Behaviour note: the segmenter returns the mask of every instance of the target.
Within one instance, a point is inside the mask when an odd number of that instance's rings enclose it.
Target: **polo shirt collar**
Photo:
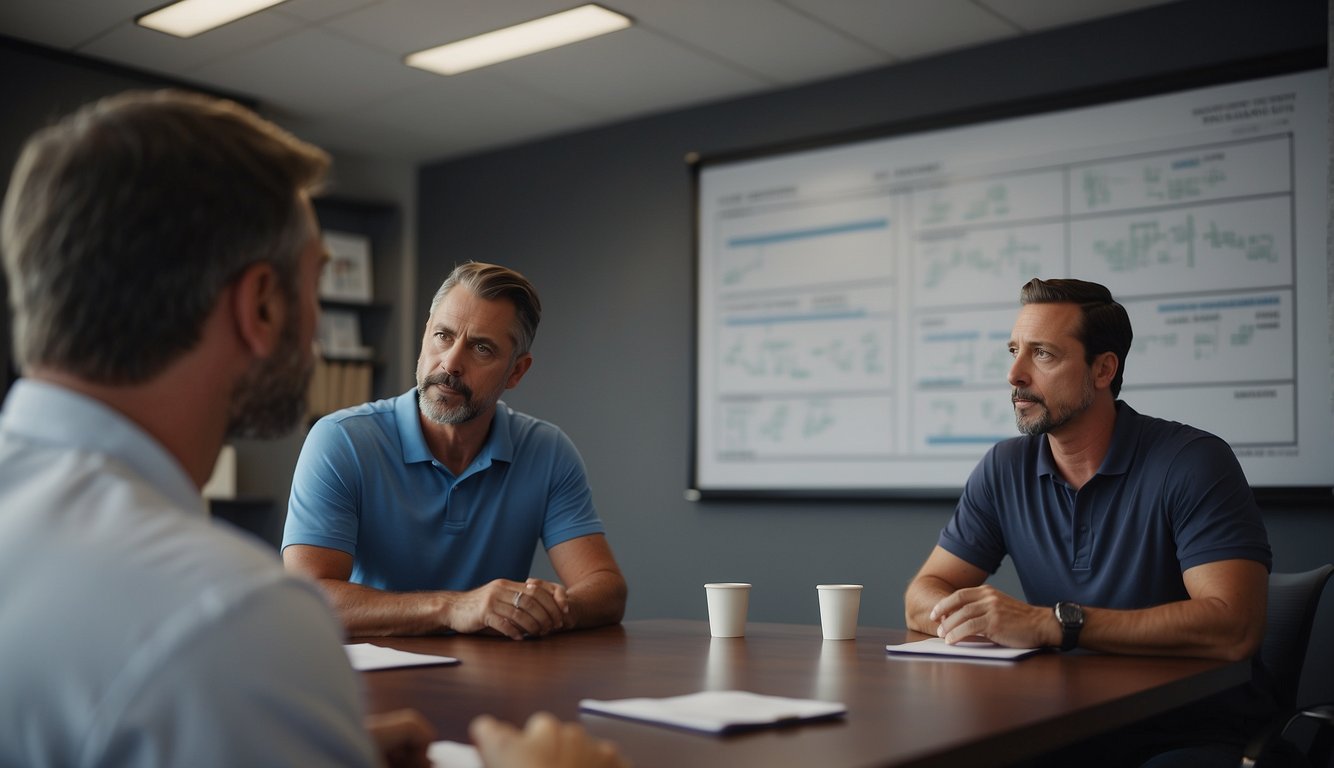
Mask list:
[[[397,398],[394,406],[395,416],[405,463],[434,462],[435,458],[427,445],[420,419],[417,392],[415,388]],[[484,468],[494,461],[513,462],[514,448],[510,428],[512,410],[502,401],[498,401],[488,435],[477,457],[473,463],[473,467]]]
[[[4,402],[4,408],[0,415],[0,429],[43,444],[74,452],[104,455],[127,467],[181,510],[207,517],[207,506],[198,489],[175,457],[159,442],[126,416],[100,401],[53,383],[22,378],[14,383]]]
[[[1130,471],[1137,448],[1140,423],[1139,416],[1127,403],[1118,400],[1115,405],[1117,416],[1112,439],[1108,451],[1097,474],[1108,475],[1121,475]]]
[[[405,463],[432,462],[434,458],[426,443],[419,416],[418,393],[415,387],[397,398],[394,407],[395,420],[400,442],[400,446]]]
[[[1138,441],[1139,423],[1138,415],[1125,401],[1116,400],[1116,419],[1113,434],[1107,453],[1097,473],[1099,475],[1119,475],[1127,473],[1130,469]],[[1047,433],[1039,437],[1039,446],[1037,460],[1037,476],[1049,475],[1060,478],[1055,466]]]

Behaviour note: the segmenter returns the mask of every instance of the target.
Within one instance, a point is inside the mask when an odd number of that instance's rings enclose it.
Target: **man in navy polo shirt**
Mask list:
[[[952,642],[978,637],[1011,647],[1082,647],[1101,652],[1239,659],[1255,658],[1262,639],[1271,555],[1259,509],[1234,454],[1222,439],[1192,427],[1142,415],[1117,398],[1132,337],[1128,315],[1105,287],[1081,280],[1032,280],[1021,289],[1021,308],[1008,345],[1014,361],[1009,373],[1016,423],[1023,436],[996,444],[972,472],[950,522],[904,596],[907,626]],[[1141,765],[1236,765],[1247,738],[1267,711],[1265,696],[1247,687],[1134,727],[1103,744],[1061,756],[1084,764]],[[1026,596],[1021,601],[984,582],[1009,554]]]
[[[533,362],[530,349],[540,317],[540,302],[531,283],[517,272],[497,265],[469,262],[456,267],[432,299],[416,373],[417,387],[398,397],[351,408],[324,417],[311,429],[296,466],[283,542],[283,556],[288,568],[315,578],[324,587],[350,634],[425,634],[444,631],[498,633],[515,639],[618,622],[625,611],[626,587],[594,508],[582,461],[570,439],[554,425],[508,408],[499,397],[518,384]],[[537,542],[544,544],[559,582],[528,577]]]

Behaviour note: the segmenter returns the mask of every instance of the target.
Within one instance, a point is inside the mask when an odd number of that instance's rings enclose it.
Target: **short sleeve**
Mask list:
[[[587,535],[603,533],[605,529],[596,512],[583,461],[572,441],[561,430],[555,430],[554,465],[547,509],[543,524],[542,535],[544,546],[549,549],[565,541]]]
[[[1205,435],[1184,445],[1174,458],[1172,466],[1166,474],[1167,486],[1164,490],[1182,571],[1203,564],[1228,559],[1250,559],[1261,563],[1269,570],[1272,566],[1272,555],[1261,513],[1239,462],[1226,442],[1212,435]]]
[[[295,544],[320,546],[356,555],[360,519],[359,506],[361,481],[359,464],[349,435],[336,421],[326,418],[317,422],[310,431],[303,445],[294,471],[282,543],[283,548]]]
[[[952,517],[937,539],[940,547],[972,565],[992,574],[1000,567],[1006,553],[994,488],[994,466],[997,460],[994,446],[971,472]]]

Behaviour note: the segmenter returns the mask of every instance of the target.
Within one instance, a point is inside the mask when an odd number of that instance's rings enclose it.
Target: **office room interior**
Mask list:
[[[1305,0],[1223,0],[1034,2],[917,0],[883,4],[932,21],[902,54],[890,53],[818,17],[820,3],[756,0],[733,7],[729,21],[753,8],[797,19],[862,51],[842,59],[817,45],[761,55],[738,46],[736,60],[718,59],[672,28],[709,3],[684,3],[672,13],[657,13],[655,0],[610,4],[637,19],[637,27],[603,43],[622,55],[653,61],[663,46],[691,49],[693,70],[654,73],[643,61],[620,72],[594,71],[595,61],[575,52],[571,72],[597,76],[582,88],[614,91],[623,111],[571,101],[576,85],[554,95],[515,75],[490,73],[511,90],[497,94],[463,83],[431,95],[402,139],[363,118],[350,127],[305,113],[303,91],[350,89],[345,118],[412,95],[375,93],[366,82],[281,82],[269,96],[208,81],[223,72],[261,76],[264,63],[283,65],[282,57],[263,55],[266,40],[292,32],[329,39],[334,56],[353,38],[338,26],[359,13],[384,23],[427,3],[403,1],[316,3],[292,0],[269,11],[281,20],[251,43],[257,61],[249,65],[226,35],[152,46],[111,60],[107,51],[125,50],[126,25],[153,2],[6,2],[0,10],[0,155],[7,178],[23,139],[44,122],[88,100],[129,88],[187,85],[238,98],[333,153],[336,167],[328,227],[362,225],[373,232],[373,291],[379,317],[373,397],[391,397],[411,388],[421,329],[432,294],[453,264],[470,259],[507,264],[531,278],[541,294],[545,314],[533,350],[536,364],[505,402],[562,427],[582,452],[601,517],[630,588],[627,618],[704,618],[706,581],[751,581],[750,620],[818,624],[816,583],[863,583],[862,626],[902,627],[904,590],[954,508],[948,495],[931,496],[687,498],[692,463],[696,283],[693,181],[688,154],[706,157],[785,146],[1026,105],[1059,103],[1085,92],[1133,96],[1139,86],[1328,66],[1329,5]],[[1286,493],[1259,489],[1276,571],[1301,571],[1334,561],[1334,500],[1326,493]],[[252,528],[276,545],[303,429],[281,441],[236,443],[236,492],[262,509]],[[1325,596],[1316,637],[1334,638],[1334,600]],[[950,23],[980,14],[989,25],[952,35]],[[553,113],[536,125],[524,125],[524,109],[535,104]],[[562,3],[522,3],[529,16],[564,9]],[[292,61],[292,70],[318,76],[319,63]],[[1019,591],[1007,563],[997,583]],[[772,64],[769,72],[744,64],[748,54]],[[540,552],[534,559],[537,576],[550,573]],[[784,56],[812,63],[781,67]],[[632,77],[651,78],[640,94]],[[901,39],[868,31],[872,40]],[[745,45],[763,50],[752,33]]]

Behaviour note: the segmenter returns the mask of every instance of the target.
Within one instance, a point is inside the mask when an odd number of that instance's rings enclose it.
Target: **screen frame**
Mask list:
[[[1304,73],[1329,67],[1326,47],[1309,47],[1275,56],[1241,60],[1211,67],[1180,70],[1112,83],[909,118],[867,127],[715,152],[689,152],[685,158],[690,177],[692,280],[691,374],[688,477],[684,496],[687,501],[839,501],[866,502],[957,499],[964,486],[847,488],[828,487],[740,488],[701,488],[699,481],[700,447],[699,443],[701,294],[701,174],[710,167],[750,160],[774,158],[803,151],[832,148],[840,145],[902,137],[946,129],[982,125],[990,122],[1091,107],[1262,78]],[[1251,486],[1256,498],[1266,504],[1334,507],[1334,485],[1309,486]]]

